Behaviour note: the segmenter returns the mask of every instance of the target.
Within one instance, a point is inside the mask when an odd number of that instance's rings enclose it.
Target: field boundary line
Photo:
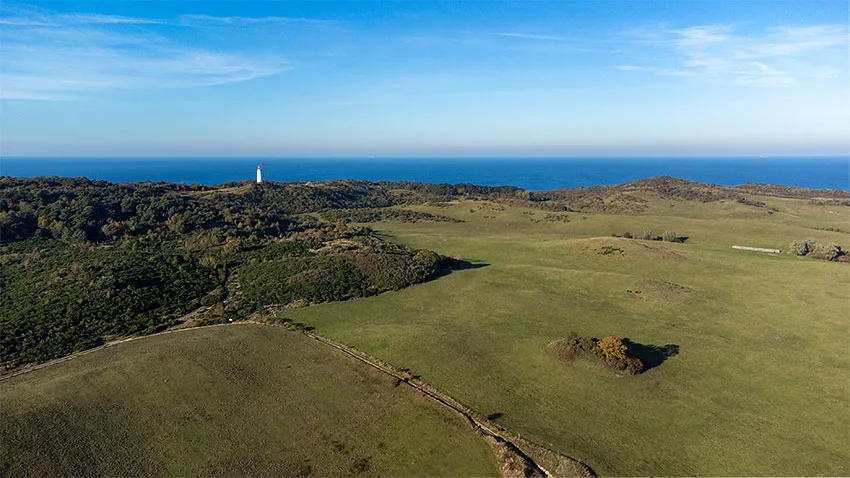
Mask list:
[[[506,446],[524,460],[532,471],[545,477],[566,476],[551,472],[546,468],[559,469],[566,464],[572,472],[567,475],[590,477],[597,476],[589,466],[581,461],[555,452],[541,445],[515,435],[479,416],[479,414],[433,386],[412,376],[409,371],[401,369],[359,349],[341,343],[300,327],[294,327],[306,336],[340,351],[372,367],[393,377],[434,400],[458,413],[482,434]],[[548,458],[547,468],[543,467],[539,462],[541,458]],[[537,455],[536,461],[531,455]],[[264,324],[274,326],[281,326],[274,324]],[[283,325],[284,328],[294,328]]]

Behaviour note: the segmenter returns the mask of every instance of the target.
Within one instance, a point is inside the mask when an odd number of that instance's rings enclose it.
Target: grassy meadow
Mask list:
[[[465,421],[407,386],[396,386],[392,378],[343,353],[283,328],[248,324],[193,329],[139,339],[111,346],[64,362],[0,381],[0,476],[165,476],[409,476],[413,475],[464,476],[498,476],[493,450]]]
[[[850,358],[847,354],[850,266],[786,254],[775,255],[733,250],[731,244],[786,249],[792,240],[810,238],[850,247],[850,234],[814,228],[849,229],[847,208],[809,205],[807,201],[761,197],[767,208],[726,201],[706,203],[646,197],[651,206],[639,215],[611,215],[568,212],[569,222],[545,220],[546,212],[479,201],[460,201],[441,207],[420,205],[416,210],[463,219],[466,223],[370,223],[392,241],[465,259],[475,266],[396,292],[286,312],[284,317],[316,328],[316,332],[354,346],[405,368],[483,414],[497,414],[500,425],[560,452],[587,462],[600,475],[850,475]],[[565,364],[546,352],[547,344],[569,331],[600,337],[613,334],[646,345],[677,345],[680,352],[637,376],[620,376],[589,359]],[[640,234],[647,229],[658,235],[668,229],[688,238],[685,244],[613,238],[610,234]]]

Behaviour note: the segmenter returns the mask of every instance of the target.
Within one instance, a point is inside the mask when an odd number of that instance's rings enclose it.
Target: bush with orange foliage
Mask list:
[[[573,332],[568,332],[565,337],[550,344],[549,348],[551,353],[563,360],[570,361],[574,360],[580,352],[588,352],[600,358],[610,367],[630,375],[636,375],[643,371],[644,365],[640,359],[629,355],[627,346],[618,337],[608,336],[601,340],[591,337],[581,337]]]
[[[619,338],[612,336],[607,336],[598,342],[597,346],[600,350],[602,357],[608,361],[625,361],[627,354],[627,349],[626,347]]]

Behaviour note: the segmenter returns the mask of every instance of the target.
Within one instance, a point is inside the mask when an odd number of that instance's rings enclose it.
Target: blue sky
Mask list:
[[[0,15],[0,153],[7,156],[608,156],[847,155],[850,142],[850,88],[848,84],[848,3],[844,1],[698,1],[412,2],[146,2],[58,2],[16,3],[3,0]]]

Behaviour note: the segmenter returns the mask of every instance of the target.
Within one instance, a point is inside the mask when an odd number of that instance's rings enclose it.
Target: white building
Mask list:
[[[261,183],[262,180],[261,175],[261,167],[262,166],[258,165],[256,175],[256,181],[258,184]]]

